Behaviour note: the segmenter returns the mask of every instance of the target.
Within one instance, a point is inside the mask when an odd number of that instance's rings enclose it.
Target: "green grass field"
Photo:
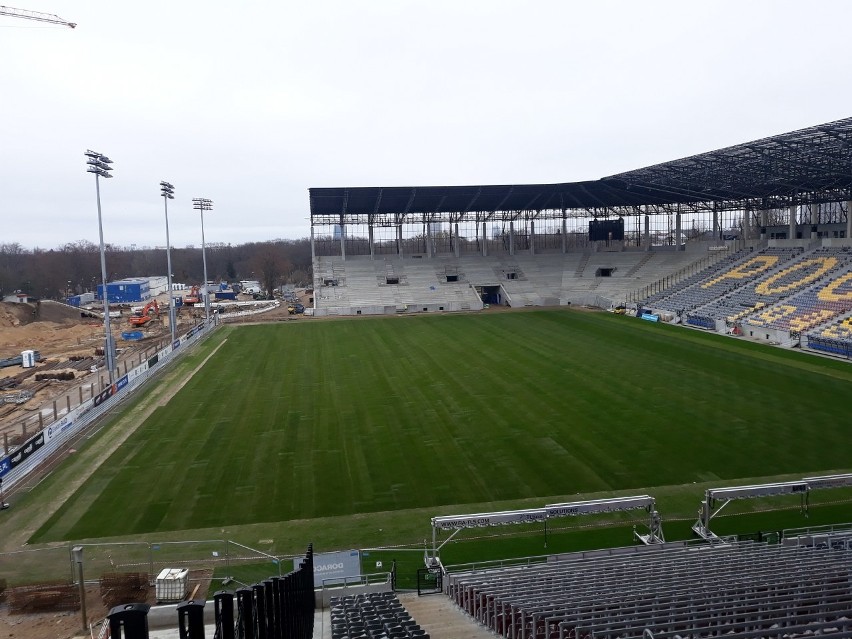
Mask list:
[[[431,515],[505,509],[638,489],[658,496],[662,516],[694,516],[705,487],[745,480],[852,470],[849,399],[852,395],[852,369],[845,363],[613,315],[556,310],[530,312],[302,322],[223,329],[213,339],[226,341],[204,368],[166,405],[162,407],[33,535],[32,542],[152,535],[187,535],[240,530],[246,543],[263,535],[275,538],[279,551],[298,549],[311,540],[323,539],[325,548],[419,542],[428,535]],[[284,540],[302,539],[283,549]]]

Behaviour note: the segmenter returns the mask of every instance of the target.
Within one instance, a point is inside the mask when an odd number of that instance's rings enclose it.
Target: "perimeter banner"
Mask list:
[[[342,580],[347,577],[356,577],[361,574],[360,561],[360,551],[354,550],[325,553],[318,553],[314,555],[314,587],[321,587],[324,580]],[[298,569],[302,564],[305,558],[295,558],[294,563],[294,569]]]

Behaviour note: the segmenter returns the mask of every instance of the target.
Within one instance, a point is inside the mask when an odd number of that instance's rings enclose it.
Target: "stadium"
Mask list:
[[[852,636],[852,475],[848,399],[852,379],[852,117],[587,182],[539,185],[316,188],[310,190],[314,318],[242,325],[217,317],[119,372],[115,383],[65,412],[0,460],[5,548],[0,558],[9,605],[23,610],[100,609],[91,633],[133,636],[165,615],[186,636],[240,637],[710,637]],[[178,606],[147,609],[143,596]]]

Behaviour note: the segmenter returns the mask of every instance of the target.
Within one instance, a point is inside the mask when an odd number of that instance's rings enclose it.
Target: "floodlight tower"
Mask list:
[[[112,178],[112,161],[106,156],[94,151],[88,150],[84,153],[87,158],[87,172],[95,174],[98,218],[103,301],[104,317],[105,343],[104,348],[110,386],[114,381],[115,359],[114,341],[111,333],[107,275],[105,260],[105,251],[103,238],[101,206],[99,188],[99,177]]]
[[[193,208],[199,211],[201,216],[202,248],[204,286],[205,323],[209,325],[209,295],[206,256],[204,225],[204,211],[208,211],[212,210],[212,200],[205,198],[193,198]]]
[[[160,184],[161,190],[161,194],[164,199],[166,229],[167,269],[167,281],[169,300],[169,318],[171,342],[173,346],[176,338],[175,327],[176,316],[172,286],[172,269],[170,255],[170,245],[168,215],[168,199],[174,199],[174,186],[167,182],[161,180]]]

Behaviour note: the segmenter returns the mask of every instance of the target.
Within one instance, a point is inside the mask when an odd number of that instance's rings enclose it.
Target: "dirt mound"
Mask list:
[[[35,320],[40,321],[45,321],[59,323],[71,322],[76,323],[81,319],[79,309],[63,304],[54,302],[46,299],[36,306]]]
[[[36,309],[34,305],[4,302],[0,302],[0,327],[16,327],[34,321]]]
[[[97,320],[80,318],[78,312],[76,318],[68,318],[66,311],[60,311],[67,316],[56,321],[33,320],[31,313],[35,306],[22,304],[3,304],[0,308],[0,358],[18,356],[24,349],[40,350],[43,357],[50,356],[55,353],[68,355],[78,353],[91,354],[95,342],[103,339],[102,324]],[[21,321],[19,317],[28,313],[27,306],[30,314],[26,321]],[[23,309],[15,308],[8,311],[9,307],[24,307]]]

